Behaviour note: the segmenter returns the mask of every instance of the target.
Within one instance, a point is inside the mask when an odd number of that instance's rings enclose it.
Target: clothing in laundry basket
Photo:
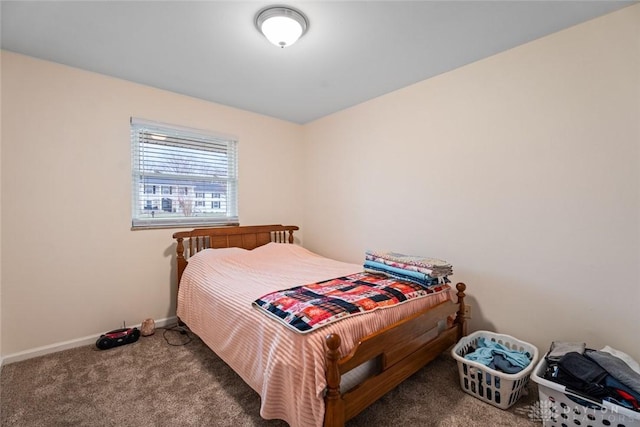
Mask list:
[[[546,356],[547,361],[551,363],[557,362],[566,354],[570,352],[576,352],[580,354],[584,354],[586,347],[586,343],[582,342],[553,341],[548,352]]]
[[[491,340],[488,340],[483,337],[479,337],[477,341],[476,349],[464,355],[465,359],[478,362],[496,370],[511,374],[519,372],[529,365],[531,356],[524,352],[510,349],[501,344]]]
[[[639,374],[640,374],[640,363],[627,354],[621,351],[616,349],[609,346],[604,346],[600,351],[609,353],[610,354],[625,362],[632,370]]]
[[[587,350],[584,355],[574,352],[568,353],[558,361],[556,369],[547,370],[545,376],[549,379],[597,400],[604,400],[629,409],[640,412],[640,395],[617,379],[590,357],[592,350]]]
[[[601,351],[589,351],[588,356],[606,370],[611,375],[618,380],[637,393],[640,394],[640,374],[637,373],[622,360],[609,353]]]

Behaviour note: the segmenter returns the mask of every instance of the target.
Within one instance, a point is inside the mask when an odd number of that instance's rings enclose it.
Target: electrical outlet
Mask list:
[[[469,319],[471,318],[472,309],[470,304],[465,304],[464,309],[464,318]]]

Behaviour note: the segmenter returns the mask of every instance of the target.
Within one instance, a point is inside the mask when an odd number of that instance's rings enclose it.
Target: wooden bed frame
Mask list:
[[[324,422],[324,427],[342,427],[345,423],[453,345],[466,334],[465,309],[464,301],[466,285],[457,283],[457,304],[449,301],[417,313],[362,339],[347,356],[340,358],[341,338],[336,334],[330,334],[325,338],[327,363],[325,374],[327,385]],[[177,269],[178,287],[189,257],[203,249],[235,247],[250,249],[272,242],[294,244],[293,231],[300,229],[296,226],[262,225],[207,228],[173,233],[173,238],[177,240]],[[379,372],[343,394],[340,390],[341,377],[350,370],[371,359],[377,359],[381,367]],[[433,331],[438,322],[455,312],[456,316],[453,326],[448,327],[433,338]]]

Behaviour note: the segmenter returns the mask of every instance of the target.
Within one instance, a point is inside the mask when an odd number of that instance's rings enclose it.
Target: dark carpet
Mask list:
[[[5,427],[98,426],[250,426],[287,427],[287,423],[277,420],[264,420],[259,416],[260,397],[195,336],[182,334],[178,331],[158,329],[154,335],[140,338],[136,343],[103,351],[91,346],[80,347],[3,366],[0,378],[0,424]],[[400,426],[539,426],[529,416],[538,398],[534,383],[529,383],[528,394],[508,410],[499,409],[463,392],[459,385],[457,363],[446,352],[348,423],[347,427]]]

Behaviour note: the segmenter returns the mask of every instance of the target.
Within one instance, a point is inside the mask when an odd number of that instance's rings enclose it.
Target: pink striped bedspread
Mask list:
[[[361,315],[346,318],[307,334],[300,334],[290,330],[252,306],[253,301],[269,292],[361,272],[362,266],[332,260],[313,253],[297,245],[271,243],[250,251],[238,248],[207,249],[191,257],[182,277],[178,297],[177,315],[223,360],[251,387],[261,396],[261,416],[266,419],[283,419],[293,427],[322,426],[324,417],[325,363],[324,337],[330,333],[338,333],[342,339],[341,354],[346,355],[361,338],[423,309],[453,298],[453,292],[443,292],[407,303]]]

